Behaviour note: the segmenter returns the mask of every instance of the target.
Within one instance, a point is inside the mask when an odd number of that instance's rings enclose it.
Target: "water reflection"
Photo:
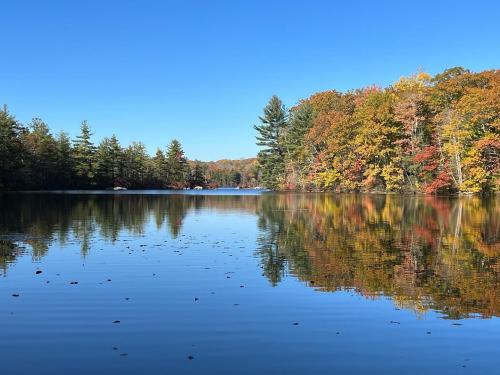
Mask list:
[[[500,315],[500,245],[498,239],[500,224],[500,207],[497,199],[483,200],[478,198],[456,199],[421,197],[335,195],[279,195],[263,197],[259,209],[260,225],[262,229],[260,252],[266,276],[274,283],[278,283],[285,273],[289,272],[319,290],[330,291],[352,289],[368,297],[375,297],[381,294],[392,297],[395,302],[402,307],[423,311],[430,308],[441,311],[451,318],[459,318],[477,314],[486,317]]]
[[[499,199],[414,197],[375,195],[289,194],[266,194],[258,196],[187,195],[103,195],[6,194],[0,197],[0,274],[8,275],[8,266],[27,253],[26,248],[34,259],[42,259],[52,244],[62,244],[75,238],[80,242],[82,257],[89,254],[93,236],[115,242],[123,232],[136,236],[147,236],[148,223],[154,222],[157,230],[166,227],[174,238],[179,235],[186,215],[199,210],[228,211],[257,215],[260,232],[256,254],[259,258],[265,275],[272,285],[277,285],[286,275],[293,275],[319,291],[354,290],[370,299],[382,295],[391,297],[398,306],[421,312],[431,309],[441,311],[448,318],[460,318],[476,315],[484,317],[500,316],[500,245],[499,241],[500,219]]]

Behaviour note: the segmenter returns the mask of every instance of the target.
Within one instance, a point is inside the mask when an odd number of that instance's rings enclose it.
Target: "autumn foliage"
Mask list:
[[[475,193],[499,190],[500,174],[500,70],[493,70],[476,73],[459,67],[449,69],[433,77],[423,72],[404,78],[386,88],[372,86],[343,93],[333,90],[317,93],[301,101],[287,112],[279,114],[280,123],[272,129],[273,119],[264,117],[267,133],[259,135],[259,145],[266,146],[266,135],[273,134],[273,150],[279,150],[277,157],[270,148],[264,147],[259,155],[261,170],[271,183],[269,187],[277,189],[401,192],[446,193]],[[281,101],[274,96],[264,113],[276,113],[282,106]],[[302,114],[308,111],[310,115],[306,118]]]

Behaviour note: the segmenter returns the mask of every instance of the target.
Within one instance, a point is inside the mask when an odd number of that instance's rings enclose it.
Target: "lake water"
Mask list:
[[[279,194],[242,190],[225,190],[182,194],[162,191],[2,194],[0,198],[0,348],[1,374],[303,374],[499,374],[500,364],[500,199],[415,197],[377,195]]]

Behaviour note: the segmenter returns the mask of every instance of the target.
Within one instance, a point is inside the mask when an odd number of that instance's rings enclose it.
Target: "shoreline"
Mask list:
[[[188,189],[160,188],[128,189],[124,190],[100,189],[51,189],[29,190],[0,190],[0,194],[6,193],[9,194],[13,193],[34,194],[51,193],[55,194],[60,193],[91,193],[93,192],[101,194],[103,193],[121,195],[125,195],[129,193],[135,194],[142,191],[147,192],[158,191],[167,192],[171,192],[175,194],[181,194],[184,192],[189,192],[193,195],[203,195],[203,192],[212,192],[220,190],[249,191],[258,191],[264,193],[289,194],[303,194],[307,195],[316,194],[341,195],[381,195],[407,197],[496,197],[500,197],[500,192],[461,193],[445,194],[429,194],[421,192],[387,192],[379,191],[373,192],[365,191],[367,192],[346,191],[342,192],[325,190],[321,191],[283,190],[273,190],[262,188],[245,188],[225,187],[220,188]]]

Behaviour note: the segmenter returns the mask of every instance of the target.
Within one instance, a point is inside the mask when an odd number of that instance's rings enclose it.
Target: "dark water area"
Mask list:
[[[407,374],[497,374],[500,366],[500,198],[468,198],[409,197],[385,195],[280,194],[243,190],[179,193],[159,191],[126,192],[16,193],[0,195],[0,352],[3,374],[253,374],[258,373]]]

